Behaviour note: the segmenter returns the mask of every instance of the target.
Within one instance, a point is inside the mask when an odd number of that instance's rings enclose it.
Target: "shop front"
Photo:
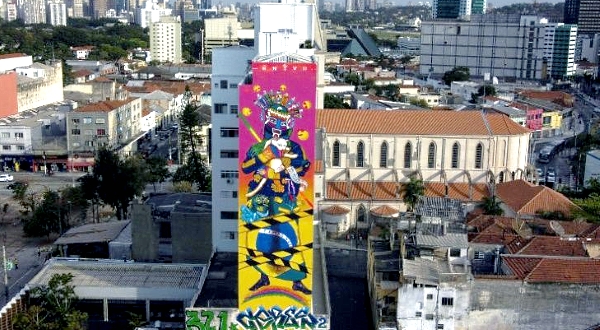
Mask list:
[[[75,153],[69,156],[66,166],[67,166],[68,171],[83,172],[92,172],[95,161],[94,154],[92,153]]]
[[[23,171],[32,171],[34,162],[34,157],[30,155],[1,155],[0,158],[2,162],[2,171],[16,171],[14,172]]]

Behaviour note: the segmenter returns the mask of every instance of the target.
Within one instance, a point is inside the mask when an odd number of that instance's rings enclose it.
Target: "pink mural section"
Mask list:
[[[252,83],[240,86],[239,147],[240,153],[239,220],[239,281],[238,285],[239,311],[297,310],[310,313],[312,307],[314,168],[315,141],[316,63],[277,63],[253,62],[252,67]]]

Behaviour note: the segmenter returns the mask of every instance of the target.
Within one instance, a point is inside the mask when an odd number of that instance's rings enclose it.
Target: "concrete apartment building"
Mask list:
[[[573,66],[576,30],[574,26],[552,23],[534,16],[506,15],[493,15],[474,15],[467,21],[449,20],[423,21],[421,33],[421,57],[420,74],[440,76],[458,66],[468,67],[472,77],[483,77],[487,75],[511,80],[522,79],[530,80],[556,78],[563,79],[574,73]]]
[[[153,60],[163,63],[172,63],[176,64],[182,62],[181,37],[181,23],[179,17],[167,16],[161,16],[157,22],[150,23],[150,50]]]
[[[214,18],[209,18],[205,19],[204,44],[203,43],[205,53],[211,53],[213,48],[230,46],[235,45],[239,45],[239,40],[238,33],[241,29],[241,24],[238,20],[234,12],[233,15],[225,15],[224,17]]]
[[[46,15],[47,15],[46,20],[46,24],[49,24],[53,26],[67,26],[67,8],[65,3],[61,0],[55,0],[47,2]]]
[[[135,150],[135,142],[147,132],[141,132],[142,112],[142,101],[138,98],[123,100],[103,101],[86,105],[67,113],[67,121],[68,169],[87,171],[93,166],[95,153],[99,147],[104,146],[121,154],[126,155]]]

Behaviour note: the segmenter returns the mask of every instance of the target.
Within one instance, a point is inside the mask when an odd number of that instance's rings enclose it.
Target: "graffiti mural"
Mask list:
[[[312,288],[313,200],[315,111],[313,107],[316,99],[316,63],[267,63],[253,62],[252,67],[252,84],[240,86],[240,116],[239,145],[240,155],[239,204],[239,272],[238,294],[240,311],[301,310],[306,307],[310,310],[312,303]]]
[[[186,330],[287,330],[328,329],[327,324],[327,317],[312,315],[307,307],[298,308],[294,307],[289,307],[285,309],[275,308],[268,309],[260,308],[254,311],[250,310],[240,311],[229,309],[186,309]]]

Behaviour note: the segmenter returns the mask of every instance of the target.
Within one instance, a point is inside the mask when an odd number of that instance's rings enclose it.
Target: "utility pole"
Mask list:
[[[8,276],[7,274],[8,270],[8,266],[6,256],[5,242],[6,240],[6,233],[4,233],[3,246],[2,244],[3,266],[4,275],[5,299],[7,304],[9,299]]]

